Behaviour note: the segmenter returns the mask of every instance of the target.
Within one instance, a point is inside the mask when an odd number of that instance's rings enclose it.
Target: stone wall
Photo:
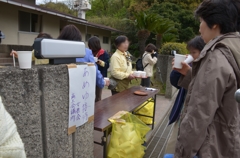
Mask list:
[[[166,87],[165,96],[167,98],[172,98],[175,93],[178,90],[172,86],[170,82],[170,76],[172,69],[172,61],[174,57],[173,56],[163,55],[158,55],[158,58],[157,67],[159,67],[161,72],[161,75],[163,82],[164,83]],[[160,76],[159,74],[157,78],[160,82],[161,81],[159,77],[160,77]]]
[[[42,132],[41,117],[40,98],[41,92],[39,88],[38,73],[37,69],[25,70],[20,70],[10,67],[8,68],[0,69],[0,95],[2,98],[3,103],[7,110],[12,116],[15,121],[20,135],[25,145],[26,153],[29,158],[43,158],[42,143]]]
[[[167,55],[158,55],[157,67],[159,67],[161,72],[161,77],[162,77],[163,83],[166,83],[167,77],[168,64],[168,60],[169,56]],[[159,75],[157,75],[157,79],[160,81],[161,81],[159,77],[160,77]]]
[[[41,66],[35,66],[29,70],[21,70],[17,68],[10,67],[2,68],[0,70],[0,94],[2,97],[3,103],[8,111],[14,119],[18,128],[18,131],[25,145],[26,154],[28,158],[56,158],[60,157],[69,158],[93,158],[93,122],[89,123],[77,128],[77,132],[69,136],[67,135],[68,123],[69,93],[68,70],[66,65],[51,65]]]

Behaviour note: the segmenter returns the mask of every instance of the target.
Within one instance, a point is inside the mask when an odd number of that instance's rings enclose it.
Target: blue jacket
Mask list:
[[[86,55],[82,58],[78,58],[77,57],[76,62],[86,62],[95,63],[96,69],[97,70],[96,73],[97,73],[96,76],[96,86],[100,88],[103,88],[105,83],[104,84],[104,79],[101,73],[98,69],[98,67],[95,62],[94,57],[91,50],[87,48],[86,49]]]
[[[182,108],[185,100],[185,96],[187,91],[183,88],[178,86],[178,82],[181,76],[182,75],[178,72],[174,70],[173,70],[170,75],[170,81],[172,85],[178,89],[179,89],[179,91],[176,99],[171,112],[169,118],[169,125],[175,122],[179,117],[181,113]]]
[[[104,54],[101,55],[97,58],[105,62],[105,67],[100,67],[102,66],[98,65],[98,69],[101,73],[103,77],[107,77],[108,70],[109,66],[109,55],[105,50]]]

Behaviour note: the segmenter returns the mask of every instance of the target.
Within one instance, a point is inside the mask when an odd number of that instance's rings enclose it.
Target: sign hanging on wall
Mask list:
[[[77,127],[78,127],[84,124],[84,123],[93,121],[94,115],[95,96],[96,78],[96,66],[93,64],[84,64],[80,65],[70,64],[72,65],[68,65],[69,79],[69,118],[68,133],[69,135],[75,132]]]

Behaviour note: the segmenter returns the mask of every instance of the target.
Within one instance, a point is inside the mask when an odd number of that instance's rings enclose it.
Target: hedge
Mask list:
[[[187,51],[186,45],[185,43],[181,43],[169,42],[170,43],[165,43],[160,50],[159,49],[160,54],[167,55],[171,55],[171,51],[176,50],[177,54],[189,54],[188,49]]]

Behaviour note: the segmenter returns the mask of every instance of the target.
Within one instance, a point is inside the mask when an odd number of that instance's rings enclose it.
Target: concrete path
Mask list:
[[[163,129],[158,130],[161,124],[163,126],[166,125],[166,121],[168,121],[168,118],[164,120],[164,119],[171,108],[172,104],[172,101],[169,99],[165,98],[165,96],[162,96],[158,95],[156,100],[157,102],[155,118],[155,126],[154,130],[150,131],[147,136],[148,149],[147,150],[145,157],[148,158],[148,155],[150,155],[154,148],[154,144],[156,144],[158,138],[160,138],[159,135],[162,131],[163,133]],[[97,158],[102,158],[103,152],[102,154],[103,149],[102,146],[95,144],[94,145],[94,157]],[[94,131],[94,140],[100,142],[101,140],[102,133],[100,132]],[[109,90],[105,89],[103,90],[102,99],[109,97],[110,95],[111,97],[111,93]],[[159,144],[157,145],[159,146],[163,146],[164,142]],[[161,123],[165,121],[164,125]],[[157,136],[156,134],[157,132]]]
[[[175,101],[177,94],[176,92],[175,94],[169,103],[168,106],[169,107],[165,114],[163,115],[163,119],[161,120],[160,121],[158,125],[156,127],[154,132],[153,130],[153,135],[147,143],[147,149],[144,158],[163,158],[165,153],[165,148],[167,144],[168,140],[172,130],[172,125],[168,125],[169,121],[169,115],[171,111],[171,109]]]

